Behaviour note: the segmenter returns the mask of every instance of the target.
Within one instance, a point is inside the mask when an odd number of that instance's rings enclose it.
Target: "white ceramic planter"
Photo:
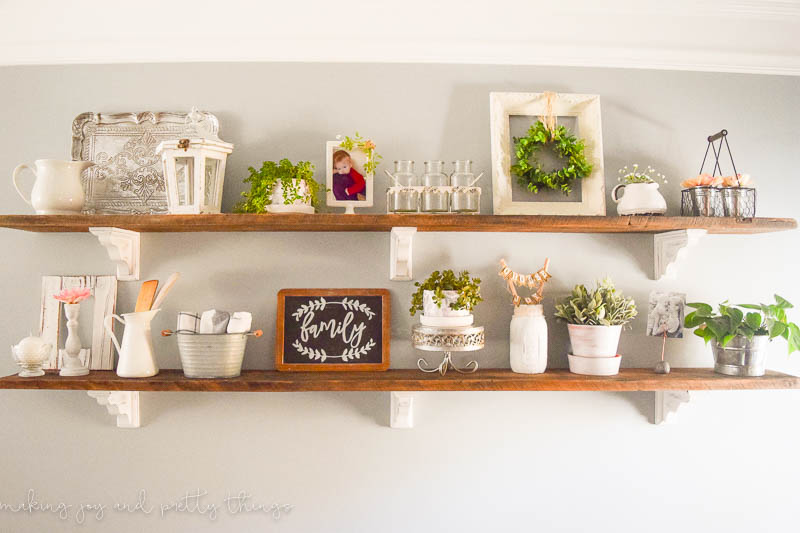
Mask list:
[[[633,184],[621,184],[616,186],[612,191],[612,198],[617,204],[617,210],[619,215],[655,214],[664,214],[667,208],[665,200],[658,190],[659,185],[656,183],[635,183]],[[625,191],[621,198],[617,195],[619,191]]]
[[[279,181],[274,187],[271,196],[272,203],[266,206],[267,211],[273,213],[302,213],[313,214],[315,211],[310,202],[305,202],[302,200],[296,200],[289,204],[284,204],[283,189],[282,185]],[[303,180],[293,180],[293,184],[299,187],[299,194],[305,196],[308,192],[308,188],[307,183]]]
[[[618,374],[622,357],[619,354],[614,357],[584,357],[568,354],[570,372],[583,375],[604,376],[610,376]]]
[[[622,325],[612,326],[600,326],[568,324],[568,329],[571,347],[571,354],[583,357],[613,357],[617,355],[617,350],[622,328]]]
[[[424,325],[440,327],[454,327],[467,326],[472,325],[474,317],[469,310],[454,310],[449,306],[458,299],[458,292],[453,290],[443,291],[444,295],[444,299],[440,308],[433,299],[434,291],[427,290],[423,292],[423,313],[420,318],[420,322]]]
[[[547,324],[543,312],[542,305],[521,305],[516,308],[510,324],[510,365],[513,372],[528,374],[536,374],[545,372],[547,365],[547,355],[548,351],[547,338]]]

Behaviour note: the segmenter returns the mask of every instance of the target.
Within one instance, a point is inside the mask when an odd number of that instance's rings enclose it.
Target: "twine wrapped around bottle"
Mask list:
[[[546,101],[544,115],[540,116],[539,119],[544,125],[547,130],[551,132],[555,131],[556,125],[556,118],[553,112],[553,102],[556,96],[556,92],[546,91],[542,94]]]
[[[508,292],[512,295],[512,304],[517,307],[523,302],[528,305],[536,305],[542,302],[544,285],[552,276],[548,273],[549,262],[549,258],[546,258],[543,267],[536,272],[531,274],[520,274],[510,269],[503,258],[500,261],[500,267],[499,276],[506,280]],[[520,297],[516,288],[517,286],[535,289],[535,293],[528,297]]]

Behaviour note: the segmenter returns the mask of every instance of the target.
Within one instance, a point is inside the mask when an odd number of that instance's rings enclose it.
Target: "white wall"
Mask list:
[[[289,2],[258,2],[239,0],[220,2],[141,0],[133,2],[39,0],[35,2],[0,2],[0,20],[8,21],[0,37],[0,65],[41,64],[215,61],[326,61],[598,66],[800,75],[800,4],[792,0],[673,0],[669,1],[611,0],[600,2],[592,0],[497,0],[490,2],[470,0],[373,0],[369,2],[317,0],[297,0]]]
[[[389,430],[386,393],[221,394],[143,393],[144,428],[128,431],[114,429],[111,417],[82,392],[0,391],[0,503],[17,503],[33,487],[42,501],[74,504],[130,501],[144,488],[153,504],[168,503],[197,488],[209,491],[206,502],[219,504],[227,491],[248,490],[259,503],[294,503],[292,514],[274,525],[267,517],[220,516],[214,524],[199,516],[124,516],[109,510],[101,523],[82,527],[83,531],[363,531],[745,531],[797,529],[794,491],[800,470],[796,458],[798,392],[790,391],[707,392],[695,394],[677,426],[652,426],[652,393],[427,393],[418,395],[415,430]],[[760,215],[799,217],[796,174],[799,78],[605,69],[487,66],[244,63],[0,68],[0,101],[4,102],[0,169],[45,157],[69,157],[71,119],[83,111],[181,110],[196,104],[219,115],[222,138],[236,145],[229,162],[223,209],[229,211],[242,190],[246,167],[271,158],[309,159],[322,169],[324,140],[358,130],[374,139],[385,159],[472,158],[479,169],[489,170],[488,91],[550,90],[601,94],[608,189],[619,167],[628,163],[652,164],[672,178],[664,189],[672,214],[678,211],[679,180],[698,171],[708,134],[727,127],[737,166],[758,180]],[[488,347],[477,355],[482,367],[507,367],[510,306],[496,269],[501,256],[519,270],[535,269],[549,255],[555,279],[547,289],[546,313],[552,314],[552,298],[607,273],[642,305],[651,289],[682,290],[693,300],[766,301],[776,292],[799,304],[797,232],[756,236],[709,236],[691,255],[678,282],[650,281],[652,242],[646,235],[488,234],[418,234],[414,269],[419,276],[441,267],[466,268],[483,278],[485,300],[475,319],[487,327]],[[276,292],[283,287],[388,287],[394,300],[392,367],[412,368],[419,354],[409,346],[411,283],[388,282],[388,234],[224,234],[143,234],[143,279],[163,279],[175,269],[184,274],[153,329],[171,328],[177,310],[211,307],[252,310],[266,338],[248,343],[246,368],[272,368]],[[40,275],[112,272],[111,264],[93,237],[83,234],[33,234],[2,229],[0,239],[5,311],[0,346],[8,346],[37,328]],[[624,336],[621,346],[625,366],[651,367],[659,357],[660,340],[644,336],[644,316]],[[79,530],[53,516],[12,514],[0,509],[0,532]],[[711,356],[700,340],[693,337],[668,343],[668,358],[678,366],[711,366]],[[551,320],[550,367],[566,367],[566,327]],[[800,356],[786,357],[784,345],[773,345],[769,367],[798,375]],[[161,367],[179,366],[173,339],[155,340]],[[7,182],[0,213],[29,212]],[[139,284],[120,283],[118,310],[131,309]],[[1,375],[15,371],[10,357],[0,358]],[[489,212],[492,196],[486,188],[482,206]],[[380,194],[374,212],[386,207]]]

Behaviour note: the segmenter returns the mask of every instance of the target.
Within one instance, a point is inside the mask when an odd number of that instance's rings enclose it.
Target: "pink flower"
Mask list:
[[[694,178],[687,179],[680,183],[683,188],[702,187],[710,186],[715,187],[720,185],[724,182],[722,176],[713,177],[709,174],[703,173]]]
[[[76,304],[85,300],[91,296],[91,288],[74,288],[72,289],[63,289],[58,293],[54,295],[54,298],[66,304]]]
[[[370,150],[375,149],[376,146],[374,142],[370,140],[366,140],[363,144],[363,149],[366,151]]]
[[[731,175],[723,178],[723,186],[728,187],[745,187],[751,182],[751,178],[749,174],[738,174],[735,176]]]

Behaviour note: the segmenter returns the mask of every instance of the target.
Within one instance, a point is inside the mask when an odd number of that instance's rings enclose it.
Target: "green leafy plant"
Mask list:
[[[800,350],[800,326],[788,321],[786,315],[786,309],[794,308],[792,304],[776,294],[774,304],[745,304],[727,305],[727,301],[718,305],[718,313],[714,313],[711,305],[704,303],[687,303],[696,310],[685,316],[685,328],[695,328],[694,334],[704,339],[707,344],[712,339],[724,347],[737,336],[743,336],[750,340],[757,335],[768,335],[770,340],[782,336],[788,343],[788,354]]]
[[[367,155],[367,160],[363,167],[365,173],[370,174],[374,173],[375,170],[383,157],[376,153],[376,146],[374,142],[368,139],[363,139],[357,131],[354,137],[344,136],[344,138],[339,144],[340,147],[347,151],[351,151],[355,148],[359,149]]]
[[[468,271],[462,271],[457,277],[452,270],[446,270],[442,272],[434,271],[425,281],[415,283],[417,290],[412,296],[410,313],[413,317],[417,311],[423,311],[423,293],[427,290],[433,291],[433,300],[440,309],[445,299],[444,291],[452,290],[458,292],[458,298],[449,307],[454,310],[473,310],[476,305],[483,300],[480,294],[480,278],[471,278]]]
[[[258,171],[253,167],[248,168],[250,175],[242,181],[251,184],[251,191],[241,193],[245,200],[235,206],[235,211],[242,213],[263,213],[267,205],[272,205],[272,193],[277,183],[281,184],[284,205],[290,205],[299,199],[316,207],[318,203],[318,193],[321,187],[313,178],[313,171],[314,167],[310,162],[301,161],[294,165],[288,160],[284,158],[278,163],[266,160]],[[300,185],[304,182],[307,187],[307,191],[303,192]]]
[[[574,286],[571,295],[556,303],[555,316],[570,324],[607,326],[624,325],[636,317],[638,312],[633,299],[624,297],[622,293],[618,293],[612,281],[608,278],[598,282],[594,290],[590,291],[582,284]]]
[[[564,126],[559,126],[550,132],[542,121],[538,121],[529,128],[527,136],[514,138],[517,162],[511,166],[511,172],[518,177],[518,183],[527,188],[530,192],[537,193],[540,187],[556,190],[560,190],[565,194],[569,194],[572,189],[572,181],[589,176],[592,170],[592,165],[587,162],[584,152],[585,148],[584,140],[575,138]],[[563,168],[546,173],[535,156],[543,146],[552,146],[555,152],[561,157],[567,160]]]

